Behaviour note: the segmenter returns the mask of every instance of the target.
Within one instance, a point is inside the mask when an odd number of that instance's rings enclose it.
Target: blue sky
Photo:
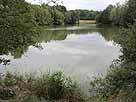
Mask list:
[[[63,0],[63,4],[67,7],[68,10],[79,9],[88,9],[92,10],[90,9],[95,10],[102,10],[106,8],[109,4],[115,4],[119,2],[122,3],[126,0]],[[46,0],[25,0],[32,3],[38,3],[39,1],[46,2]]]

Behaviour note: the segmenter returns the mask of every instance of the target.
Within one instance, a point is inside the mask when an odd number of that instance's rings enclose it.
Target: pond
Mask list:
[[[19,35],[14,36],[15,39],[13,39],[13,36],[10,40],[11,35],[8,36],[0,36],[1,38],[3,37],[4,40],[0,42],[1,44],[0,57],[3,58],[11,60],[9,61],[11,62],[6,65],[0,64],[0,72],[3,73],[6,71],[9,71],[18,73],[22,74],[26,73],[37,74],[43,73],[48,71],[52,72],[57,71],[62,71],[67,75],[77,78],[80,80],[86,80],[91,78],[100,74],[105,74],[107,70],[111,64],[114,59],[117,59],[120,54],[120,46],[114,42],[114,38],[118,35],[119,31],[119,29],[114,27],[109,27],[97,26],[94,24],[84,24],[80,25],[63,27],[52,27],[44,28],[41,33],[37,36],[33,37],[27,37],[30,34],[26,34],[27,36],[23,35],[22,38],[25,39],[23,43],[19,44],[17,43],[22,41],[21,40],[21,36]],[[26,41],[31,39],[35,39],[35,44],[31,43],[31,41]],[[2,50],[5,49],[4,51]]]

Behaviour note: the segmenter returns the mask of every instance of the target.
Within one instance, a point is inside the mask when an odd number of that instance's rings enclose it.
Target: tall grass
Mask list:
[[[45,101],[50,102],[85,102],[86,97],[85,96],[81,90],[78,84],[70,78],[65,76],[64,75],[62,72],[57,72],[53,73],[48,73],[43,75],[39,77],[31,77],[31,76],[26,78],[22,76],[12,75],[14,74],[8,73],[4,75],[1,75],[0,80],[0,101],[4,102],[4,100],[8,100],[8,102],[47,102]]]

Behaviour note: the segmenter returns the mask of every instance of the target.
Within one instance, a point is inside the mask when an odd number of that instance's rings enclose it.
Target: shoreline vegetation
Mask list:
[[[1,37],[1,41],[4,46],[0,45],[0,55],[6,54],[7,56],[10,52],[15,58],[19,58],[22,55],[23,51],[18,48],[21,48],[27,50],[28,44],[32,45],[36,45],[35,37],[37,37],[40,31],[34,28],[41,26],[57,25],[68,24],[75,24],[81,20],[80,23],[95,23],[95,21],[89,21],[87,20],[90,15],[94,18],[88,20],[92,20],[96,17],[96,23],[107,24],[111,24],[124,27],[118,37],[116,42],[122,46],[121,52],[124,54],[117,60],[113,63],[108,71],[106,76],[97,78],[93,81],[90,81],[90,87],[94,89],[89,91],[95,91],[95,96],[90,98],[85,96],[78,84],[70,78],[64,76],[62,72],[51,73],[53,74],[48,73],[42,76],[35,78],[35,76],[29,76],[25,78],[21,76],[14,75],[10,73],[4,74],[6,75],[1,74],[0,79],[0,101],[5,102],[135,102],[136,100],[136,40],[136,0],[129,0],[125,4],[121,5],[117,4],[116,6],[110,5],[103,11],[97,12],[86,10],[85,18],[81,10],[75,10],[67,11],[65,7],[61,5],[50,6],[45,4],[39,5],[33,5],[28,3],[23,0],[0,0],[0,32],[1,36],[9,35],[9,39],[13,41],[15,40],[18,43],[16,44],[10,42],[12,41],[6,42],[6,39]],[[18,57],[15,51],[18,51],[20,55]],[[2,60],[0,60],[0,63],[2,63]],[[82,20],[79,18],[83,17]],[[87,21],[83,21],[86,19]],[[25,41],[28,40],[28,42]]]
[[[33,76],[35,75],[29,76],[22,76],[14,75],[8,72],[4,75],[5,74],[1,74],[0,79],[0,101],[3,102],[86,102],[87,97],[83,93],[78,83],[70,78],[71,77],[67,77],[61,72],[47,73],[42,75],[38,77]]]

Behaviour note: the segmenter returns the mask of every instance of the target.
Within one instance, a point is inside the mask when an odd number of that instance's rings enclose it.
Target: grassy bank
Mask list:
[[[80,20],[79,23],[82,24],[96,24],[96,21],[94,20]]]
[[[64,76],[62,72],[51,73],[53,74],[48,73],[43,75],[39,77],[32,76],[28,76],[26,77],[14,75],[10,73],[4,74],[6,75],[1,75],[0,80],[0,102],[85,102],[86,97],[85,96],[81,90],[78,84],[70,78]]]

